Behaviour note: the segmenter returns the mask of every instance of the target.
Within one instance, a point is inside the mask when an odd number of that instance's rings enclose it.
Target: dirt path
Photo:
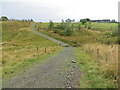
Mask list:
[[[61,88],[70,87],[79,88],[80,76],[81,72],[80,74],[80,69],[74,61],[73,63],[73,60],[76,61],[76,56],[75,58],[74,52],[72,47],[65,47],[61,52],[55,55],[48,58],[48,59],[43,61],[43,62],[36,65],[28,70],[27,70],[22,74],[19,76],[12,78],[7,84],[2,87],[7,88],[51,88],[49,87],[56,88]]]
[[[3,88],[51,88],[49,87],[54,88],[79,88],[80,86],[79,81],[80,83],[80,73],[81,75],[80,68],[77,66],[76,61],[76,57],[74,53],[73,47],[64,47],[64,49],[60,52],[55,55],[52,56],[42,62],[39,63],[32,67],[28,70],[25,71],[25,72],[18,76],[11,78],[7,83],[3,85]],[[66,44],[53,38],[52,38],[33,30],[33,32],[37,34],[47,38],[60,44],[63,46],[66,45]]]

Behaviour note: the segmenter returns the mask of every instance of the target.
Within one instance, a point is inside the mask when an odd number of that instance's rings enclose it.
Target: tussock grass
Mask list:
[[[117,45],[112,45],[98,44],[87,44],[82,46],[83,50],[85,50],[93,54],[97,57],[98,57],[102,60],[105,60],[106,62],[109,61],[118,61],[118,45],[116,44]]]
[[[91,29],[97,31],[102,31],[100,32],[107,31],[114,31],[118,29],[118,23],[91,23]]]
[[[88,45],[83,45],[81,48],[81,50],[85,51],[87,53],[93,57],[96,61],[99,66],[99,69],[101,73],[104,78],[109,80],[114,84],[112,85],[117,86],[118,72],[118,45],[105,45],[95,44],[97,45],[93,44],[86,44]]]
[[[82,72],[83,72],[81,77],[80,84],[80,88],[117,88],[117,64],[114,62],[115,60],[111,62],[110,60],[108,63],[106,63],[102,60],[97,60],[100,58],[95,58],[94,53],[91,57],[90,52],[89,54],[87,50],[87,53],[85,50],[84,52],[82,48],[76,48],[76,52],[78,57],[77,59],[78,61],[78,65],[79,65]]]

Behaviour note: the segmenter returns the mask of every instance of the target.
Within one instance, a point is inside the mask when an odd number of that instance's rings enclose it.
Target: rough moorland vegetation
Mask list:
[[[7,78],[23,71],[26,67],[34,64],[34,62],[38,62],[42,60],[50,55],[54,54],[55,52],[60,50],[61,47],[60,47],[55,43],[45,38],[35,34],[31,31],[31,29],[35,29],[31,27],[31,23],[33,23],[33,22],[15,21],[3,21],[2,24],[2,49],[3,53],[2,54],[3,72],[3,80]]]

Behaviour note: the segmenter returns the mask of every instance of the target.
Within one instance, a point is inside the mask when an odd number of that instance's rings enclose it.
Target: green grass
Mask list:
[[[82,51],[82,49],[78,48],[75,49],[76,53],[78,62],[77,63],[80,67],[81,71],[83,72],[80,80],[80,88],[117,88],[117,87],[114,83],[109,77],[105,77],[105,76],[102,71],[101,66],[99,61],[92,57],[91,56],[91,55],[87,53]]]
[[[90,25],[92,30],[99,31],[103,31],[101,32],[106,31],[114,31],[118,29],[118,24],[116,23],[96,23],[92,22],[91,25]],[[39,28],[48,28],[49,23],[37,23],[39,24]],[[84,28],[86,26],[82,25],[79,21],[79,23],[71,23],[71,26],[72,24],[74,28],[78,27],[79,24],[81,24],[81,27]],[[60,24],[61,23],[54,23],[54,26],[56,26]]]
[[[26,22],[19,22],[15,21],[11,22],[7,21],[2,23],[3,31],[2,29],[3,41],[2,43],[3,47],[2,59],[3,67],[3,80],[5,80],[15,75],[20,72],[21,72],[30,65],[31,66],[35,63],[36,63],[43,60],[49,56],[54,54],[61,50],[63,48],[59,46],[59,45],[52,41],[38,35],[37,35],[31,31],[32,27],[31,26],[32,23]],[[45,49],[46,47],[46,51],[45,53]],[[38,47],[38,51],[37,49]]]
[[[49,24],[50,23],[36,23],[38,24],[38,28],[48,28]],[[54,23],[54,26],[56,26],[60,24],[61,23]]]
[[[64,36],[63,34],[63,36],[58,33],[54,33],[54,30],[39,30],[43,33],[48,34],[48,35],[60,40],[63,40],[61,41],[66,42],[72,45],[73,46],[77,46],[76,43],[79,45],[80,44],[94,43],[109,44],[114,44],[118,43],[118,39],[117,36],[112,36],[112,32],[115,32],[117,30],[118,26],[118,24],[116,23],[91,23],[91,27],[92,27],[91,31],[86,30],[84,27],[84,25],[81,25],[81,27],[80,32],[77,28],[78,24],[79,24],[81,23],[71,23],[71,25],[73,24],[73,31],[71,36]],[[43,27],[45,26],[41,23],[39,23],[39,26],[43,26]],[[56,27],[57,24],[61,24],[59,23],[54,23]],[[50,23],[46,23],[46,27],[47,29],[47,25]],[[99,32],[93,32],[95,31],[101,31]]]
[[[117,39],[117,37],[113,37],[109,35],[104,33],[105,34],[101,33],[103,34],[99,33],[96,33],[84,30],[85,29],[81,29],[81,31],[74,31],[73,35],[71,36],[62,36],[58,34],[53,32],[54,31],[50,31],[40,30],[40,32],[48,35],[53,37],[66,43],[68,43],[73,46],[81,45],[84,44],[93,43],[108,44],[116,44],[117,42],[118,37]]]
[[[116,23],[91,23],[91,29],[97,31],[114,31],[118,29],[118,24]]]

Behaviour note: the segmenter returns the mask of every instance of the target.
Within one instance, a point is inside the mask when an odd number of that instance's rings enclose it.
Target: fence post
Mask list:
[[[106,58],[106,64],[107,62],[107,56]]]
[[[97,56],[99,56],[99,49],[97,49]]]
[[[37,46],[37,58],[39,55],[39,51]]]
[[[51,52],[53,52],[52,49],[51,47]]]
[[[45,54],[46,52],[46,46],[45,48]]]
[[[89,46],[89,50],[90,52],[90,48]]]
[[[91,48],[89,46],[89,51],[91,54]]]

